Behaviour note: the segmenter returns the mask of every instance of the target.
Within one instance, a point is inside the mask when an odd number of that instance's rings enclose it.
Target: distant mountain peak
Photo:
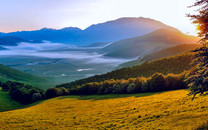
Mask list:
[[[44,27],[45,28],[39,29],[43,31],[48,30],[56,30],[56,29]]]
[[[83,30],[77,27],[66,27],[59,30],[68,31],[81,31]]]

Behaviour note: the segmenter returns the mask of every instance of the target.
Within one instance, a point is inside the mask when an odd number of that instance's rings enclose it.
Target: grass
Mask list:
[[[98,95],[94,95],[78,96],[75,95],[71,96],[63,96],[59,98],[59,100],[64,99],[71,98],[75,98],[79,100],[97,100],[112,99],[118,98],[133,97],[140,97],[149,96],[151,95],[158,94],[158,92],[156,93],[157,92],[153,93],[145,93],[129,94],[114,94]]]
[[[5,111],[7,111],[17,109],[22,108],[24,105],[11,99],[8,92],[5,92],[1,90],[1,87],[0,89],[0,112]]]
[[[10,92],[6,92],[2,91],[2,89],[0,86],[0,112],[8,111],[13,110],[24,108],[30,107],[31,106],[36,105],[43,101],[44,100],[40,101],[27,105],[20,103],[10,98],[9,93]]]
[[[44,101],[37,105],[27,108],[19,110],[4,112],[0,112],[0,129],[189,129],[206,128],[208,120],[208,96],[198,96],[194,101],[190,101],[192,97],[186,95],[189,93],[187,90],[179,90],[175,91],[171,91],[162,93],[155,94],[150,96],[138,97],[133,96],[129,97],[121,98],[117,98],[98,100],[80,100],[76,97],[72,98],[64,97],[59,97]]]

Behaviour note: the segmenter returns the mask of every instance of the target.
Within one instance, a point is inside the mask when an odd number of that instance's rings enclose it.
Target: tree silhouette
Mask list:
[[[189,6],[192,7],[198,7],[198,9],[196,10],[198,14],[194,15],[187,15],[192,19],[194,24],[197,24],[197,29],[199,30],[198,35],[198,36],[202,38],[201,42],[203,45],[204,46],[199,49],[195,50],[196,53],[195,58],[193,61],[194,64],[196,64],[196,69],[195,73],[189,76],[186,80],[191,91],[190,95],[191,94],[195,95],[193,96],[193,100],[197,94],[201,94],[202,95],[207,93],[208,91],[208,47],[207,49],[208,43],[208,0],[196,0],[196,1],[193,6]]]

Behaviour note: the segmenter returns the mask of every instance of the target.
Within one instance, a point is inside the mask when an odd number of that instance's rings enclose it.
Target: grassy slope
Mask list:
[[[201,45],[199,44],[184,44],[182,45],[178,45],[178,46],[165,49],[151,54],[144,57],[140,59],[135,60],[128,62],[122,64],[117,67],[118,68],[122,68],[129,67],[141,64],[142,63],[149,61],[151,61],[159,59],[166,57],[175,56],[191,50],[195,49],[199,47],[201,47]]]
[[[161,29],[146,35],[134,38],[127,39],[116,42],[102,49],[105,52],[109,52],[105,55],[107,56],[114,57],[120,57],[124,58],[131,57],[135,57],[139,56],[142,57],[149,54],[156,52],[163,49],[179,45],[184,44],[192,44],[197,42],[200,39],[192,36],[186,35],[180,32],[171,31],[169,30]]]
[[[75,98],[65,97],[60,97],[45,101],[40,104],[24,109],[0,113],[0,129],[58,129],[107,129],[105,128],[112,129],[190,129],[201,128],[204,124],[208,122],[207,115],[208,117],[208,106],[207,99],[208,101],[208,96],[202,97],[198,97],[193,101],[191,101],[191,97],[187,96],[188,91],[184,90],[178,90],[142,97],[132,97],[112,99],[96,100],[79,100]]]
[[[0,75],[3,77],[13,80],[31,82],[43,81],[41,82],[45,81],[45,80],[37,76],[32,75],[24,72],[22,72],[18,70],[4,66],[5,65],[0,65]]]
[[[47,86],[53,86],[48,80],[37,76],[35,76],[31,74],[26,73],[12,68],[10,68],[0,64],[0,80],[1,82],[5,82],[10,80],[11,81],[16,81],[30,84],[40,88],[45,89],[49,87]]]
[[[0,90],[0,112],[5,111],[7,111],[17,109],[22,108],[24,105],[18,102],[16,102],[16,101],[11,99],[8,92],[5,92],[1,90],[1,87]]]

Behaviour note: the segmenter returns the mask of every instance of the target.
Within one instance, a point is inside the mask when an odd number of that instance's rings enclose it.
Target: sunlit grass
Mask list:
[[[189,93],[187,90],[176,90],[178,91],[173,91],[155,94],[150,96],[139,97],[133,96],[122,98],[111,98],[100,100],[93,100],[97,98],[88,98],[91,100],[80,100],[75,96],[71,98],[67,96],[65,97],[58,97],[53,99],[47,100],[37,105],[27,108],[19,110],[4,112],[0,113],[0,129],[48,129],[116,129],[190,129],[201,128],[205,126],[206,122],[208,122],[208,96],[198,96],[194,101],[190,101],[192,97],[186,95]]]

